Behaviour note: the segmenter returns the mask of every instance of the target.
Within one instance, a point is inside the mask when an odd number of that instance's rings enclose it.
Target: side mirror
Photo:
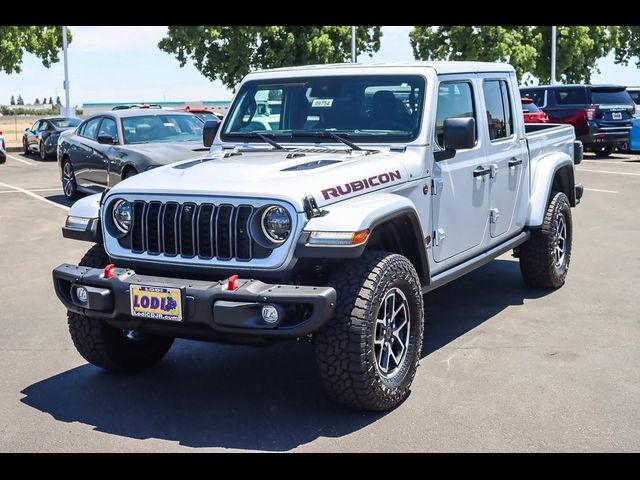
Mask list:
[[[446,150],[434,152],[434,157],[436,161],[440,161],[454,157],[457,150],[469,149],[475,147],[475,119],[471,117],[445,118],[443,128],[443,143]]]
[[[109,135],[102,135],[97,138],[98,143],[106,145],[112,145],[117,144],[117,143],[116,139]]]
[[[205,147],[210,147],[213,143],[215,136],[220,125],[220,121],[210,120],[205,123],[203,130],[203,143]]]
[[[25,128],[25,132],[31,131],[30,130],[30,128]]]

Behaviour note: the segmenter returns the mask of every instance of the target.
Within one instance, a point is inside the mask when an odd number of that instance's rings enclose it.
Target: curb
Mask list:
[[[9,147],[9,146],[4,149],[8,152],[21,152],[23,151],[23,147],[21,146],[13,146]]]

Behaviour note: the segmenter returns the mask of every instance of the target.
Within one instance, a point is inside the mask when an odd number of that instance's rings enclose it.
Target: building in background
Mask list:
[[[163,108],[168,109],[183,109],[188,106],[191,108],[208,109],[216,113],[226,115],[229,107],[230,101],[218,101],[205,100],[201,101],[190,101],[168,102],[157,102],[153,101],[147,102],[120,102],[98,103],[83,103],[82,109],[84,117],[111,110],[116,106],[121,105],[127,105],[148,104],[159,105]]]

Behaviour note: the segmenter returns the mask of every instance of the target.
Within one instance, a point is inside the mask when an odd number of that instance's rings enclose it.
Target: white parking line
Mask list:
[[[606,193],[616,194],[619,192],[615,191],[601,189],[589,188],[584,188],[585,191],[588,191]]]
[[[600,164],[598,163],[608,164],[634,166],[640,166],[640,162],[636,161],[628,161],[620,160],[622,161],[593,160],[589,160],[583,159],[581,163],[582,165],[586,162],[594,164]]]
[[[593,170],[580,168],[576,171],[580,172],[604,173],[607,174],[624,175],[631,176],[640,176],[640,173],[622,172],[611,171],[601,170]]]
[[[37,164],[18,157],[16,157],[7,153],[7,157],[14,160],[22,163],[28,165],[32,166],[36,166]]]
[[[38,189],[32,189],[28,191],[35,192],[59,191],[62,192],[62,188],[42,188]],[[0,194],[9,193],[22,193],[16,190],[0,190]]]
[[[56,207],[60,208],[66,211],[70,209],[65,206],[51,201],[28,190],[15,186],[0,182],[0,186],[8,189],[12,189],[23,193],[37,199]]]

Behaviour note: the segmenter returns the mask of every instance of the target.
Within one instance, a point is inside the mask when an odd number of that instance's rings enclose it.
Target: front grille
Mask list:
[[[181,203],[171,202],[164,203],[157,201],[148,202],[137,200],[133,202],[133,223],[131,233],[131,251],[138,254],[145,253],[154,255],[161,254],[186,258],[198,257],[203,259],[232,260],[251,260],[255,246],[262,251],[255,243],[251,236],[249,224],[254,208],[248,205],[212,204],[208,203],[198,204],[190,202]],[[259,257],[264,257],[263,252],[259,252]]]

